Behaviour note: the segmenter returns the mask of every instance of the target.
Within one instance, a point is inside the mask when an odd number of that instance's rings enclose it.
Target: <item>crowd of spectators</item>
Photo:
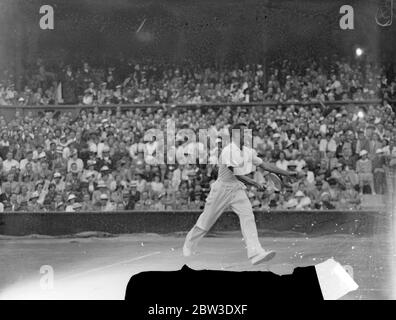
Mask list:
[[[126,61],[106,68],[92,67],[86,61],[80,66],[64,65],[50,66],[41,60],[26,69],[23,79],[23,90],[16,90],[14,75],[5,71],[0,78],[0,105],[45,106],[62,103],[68,104],[91,105],[94,109],[84,109],[77,115],[69,112],[17,113],[10,122],[0,112],[0,211],[54,211],[175,210],[202,209],[211,184],[217,177],[217,164],[157,164],[144,157],[144,152],[158,146],[159,141],[146,141],[143,136],[151,127],[165,131],[167,120],[173,120],[177,129],[189,128],[194,130],[207,129],[219,136],[236,122],[248,123],[253,132],[253,145],[261,157],[283,169],[298,171],[298,180],[280,193],[269,188],[265,193],[248,186],[248,194],[255,209],[360,209],[362,193],[383,194],[389,189],[388,177],[396,166],[396,135],[394,111],[386,100],[396,98],[396,83],[383,66],[373,62],[356,60],[349,62],[336,56],[311,59],[275,59],[265,68],[259,64],[240,66],[206,66],[185,62],[177,64]],[[175,153],[184,154],[201,148],[200,142],[193,142],[177,139]],[[291,102],[286,106],[281,105],[249,107],[243,107],[243,103],[260,101]],[[153,104],[159,107],[123,110],[109,106],[123,104]],[[358,101],[380,99],[385,102],[381,104],[365,105],[347,104],[349,100]],[[258,182],[265,182],[265,173],[260,169],[251,176]],[[338,106],[327,107],[322,103],[328,101],[346,101]],[[178,104],[196,104],[207,103],[202,107],[173,107]],[[242,106],[215,107],[215,103],[238,103]],[[301,102],[316,101],[317,106],[298,106]],[[222,146],[220,142],[214,153],[219,153]],[[98,105],[109,105],[108,109],[99,109]]]
[[[273,108],[268,106],[246,107],[184,107],[160,106],[156,108],[137,108],[124,110],[120,107],[103,109],[97,107],[81,110],[77,115],[70,112],[50,111],[43,113],[30,111],[23,115],[17,111],[10,121],[0,114],[0,176],[1,182],[0,211],[82,211],[149,210],[202,210],[211,184],[217,177],[217,164],[157,164],[145,158],[145,151],[152,150],[160,142],[154,139],[146,142],[145,135],[148,129],[156,128],[164,131],[169,120],[174,120],[177,129],[188,128],[195,130],[207,129],[219,136],[233,124],[239,122],[246,122],[253,131],[253,146],[264,160],[284,169],[298,171],[298,179],[281,193],[269,188],[265,193],[248,186],[248,194],[254,208],[259,210],[276,209],[360,209],[362,193],[383,194],[389,189],[387,177],[396,165],[396,138],[395,115],[390,105],[385,101],[381,104],[362,106],[345,104],[337,107],[282,105]],[[200,142],[187,141],[182,137],[176,137],[175,153],[187,154],[192,150],[200,150]],[[260,184],[264,181],[265,172],[260,169],[251,176]],[[218,147],[213,152],[218,153],[222,146],[219,140]]]
[[[15,88],[16,79],[12,73],[5,70],[0,78],[0,105],[38,105],[71,104],[94,105],[135,104],[160,104],[165,103],[178,104],[220,103],[235,102],[239,103],[269,101],[300,101],[369,100],[381,98],[394,99],[396,95],[396,82],[383,65],[370,61],[368,57],[364,62],[358,59],[348,61],[337,56],[303,59],[302,58],[276,59],[264,67],[260,64],[236,65],[201,65],[187,61],[178,64],[160,63],[149,61],[137,63],[131,60],[112,64],[106,67],[92,66],[87,62],[76,65],[67,65],[63,62],[51,66],[40,59],[35,63],[27,68],[20,82],[20,91]]]

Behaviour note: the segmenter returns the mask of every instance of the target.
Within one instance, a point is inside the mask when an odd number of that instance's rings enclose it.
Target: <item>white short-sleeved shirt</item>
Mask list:
[[[230,144],[223,148],[220,156],[218,178],[219,181],[228,182],[238,182],[238,180],[233,173],[228,167],[238,168],[243,166],[244,159],[241,151],[234,143],[230,143]]]
[[[7,172],[11,170],[14,165],[18,170],[20,166],[20,165],[18,161],[13,159],[11,160],[7,160],[3,161],[3,168],[5,172]]]
[[[255,166],[261,164],[262,160],[257,157],[257,153],[252,149],[245,146],[242,151],[235,143],[231,143],[222,150],[220,157],[218,180],[226,182],[240,182],[234,175],[245,175],[250,173],[255,170]],[[234,172],[230,171],[228,167],[234,167]]]
[[[256,171],[256,166],[259,166],[263,161],[257,156],[257,152],[253,149],[245,146],[243,148],[243,157],[244,161],[243,166],[244,167],[240,168],[239,167],[234,170],[235,175],[247,175],[255,171]]]

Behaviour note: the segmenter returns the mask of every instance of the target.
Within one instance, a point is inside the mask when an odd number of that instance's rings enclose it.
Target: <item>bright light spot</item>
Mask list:
[[[359,57],[363,54],[363,50],[361,48],[357,48],[355,52],[357,57]]]
[[[359,111],[357,115],[358,115],[359,118],[363,118],[364,116],[364,112],[363,111]]]

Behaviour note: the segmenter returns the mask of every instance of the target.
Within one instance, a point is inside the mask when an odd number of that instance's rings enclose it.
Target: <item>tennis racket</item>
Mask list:
[[[283,184],[281,179],[276,175],[272,173],[269,173],[266,177],[268,184],[269,187],[274,190],[280,192]]]

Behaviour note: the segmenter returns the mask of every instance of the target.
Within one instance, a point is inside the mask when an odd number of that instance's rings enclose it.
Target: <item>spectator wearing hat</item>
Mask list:
[[[75,194],[69,194],[69,196],[67,198],[67,202],[65,210],[67,212],[72,212],[76,211],[74,209],[74,205],[76,202],[77,197],[76,196]]]
[[[75,204],[74,202],[73,208],[73,212],[77,212],[82,211],[82,204],[78,202],[76,202]]]
[[[117,186],[116,182],[113,176],[109,167],[105,165],[101,167],[100,172],[97,179],[103,181],[111,192],[115,191],[115,190]]]
[[[63,193],[65,189],[65,182],[62,177],[62,174],[59,172],[55,172],[53,176],[53,179],[51,183],[54,184],[55,188],[55,191],[58,193]]]
[[[113,162],[110,155],[110,147],[104,144],[102,148],[100,148],[99,149],[100,145],[99,143],[98,149],[98,157],[97,164],[99,168],[106,166],[110,168],[111,169],[113,169]]]
[[[106,194],[109,199],[111,193],[108,189],[107,185],[106,184],[103,180],[99,180],[97,184],[97,188],[95,190],[92,195],[92,201],[95,206],[99,201],[100,203],[100,197],[102,194]]]
[[[298,204],[298,200],[295,198],[291,198],[289,199],[285,202],[284,203],[282,206],[283,209],[290,210],[294,210],[296,209]]]
[[[116,208],[113,203],[112,204],[109,200],[108,194],[104,193],[100,195],[100,197],[99,201],[97,204],[99,211],[106,212],[116,211],[115,210]]]
[[[27,207],[28,211],[33,212],[38,212],[43,210],[44,209],[42,205],[39,203],[38,202],[39,196],[39,192],[35,191],[36,192],[33,192],[30,199]]]
[[[110,154],[110,148],[107,144],[101,143],[99,143],[98,146],[98,166],[100,167],[105,166],[112,167],[112,162]]]
[[[293,161],[296,159],[298,152],[298,150],[294,148],[294,143],[292,142],[288,142],[286,146],[284,151],[286,160]]]
[[[81,181],[86,182],[95,181],[98,179],[99,173],[99,172],[95,170],[96,161],[94,160],[89,159],[88,161],[87,159],[87,168],[83,170],[81,177]]]
[[[356,167],[356,171],[358,175],[359,179],[360,193],[363,194],[363,189],[364,185],[368,183],[370,185],[371,191],[374,195],[375,194],[374,183],[373,173],[372,162],[368,157],[368,153],[366,150],[362,150],[359,155],[360,155],[360,159],[357,162]]]
[[[333,210],[337,208],[331,200],[331,197],[329,192],[326,191],[321,194],[321,201],[315,205],[315,208],[321,210]]]

